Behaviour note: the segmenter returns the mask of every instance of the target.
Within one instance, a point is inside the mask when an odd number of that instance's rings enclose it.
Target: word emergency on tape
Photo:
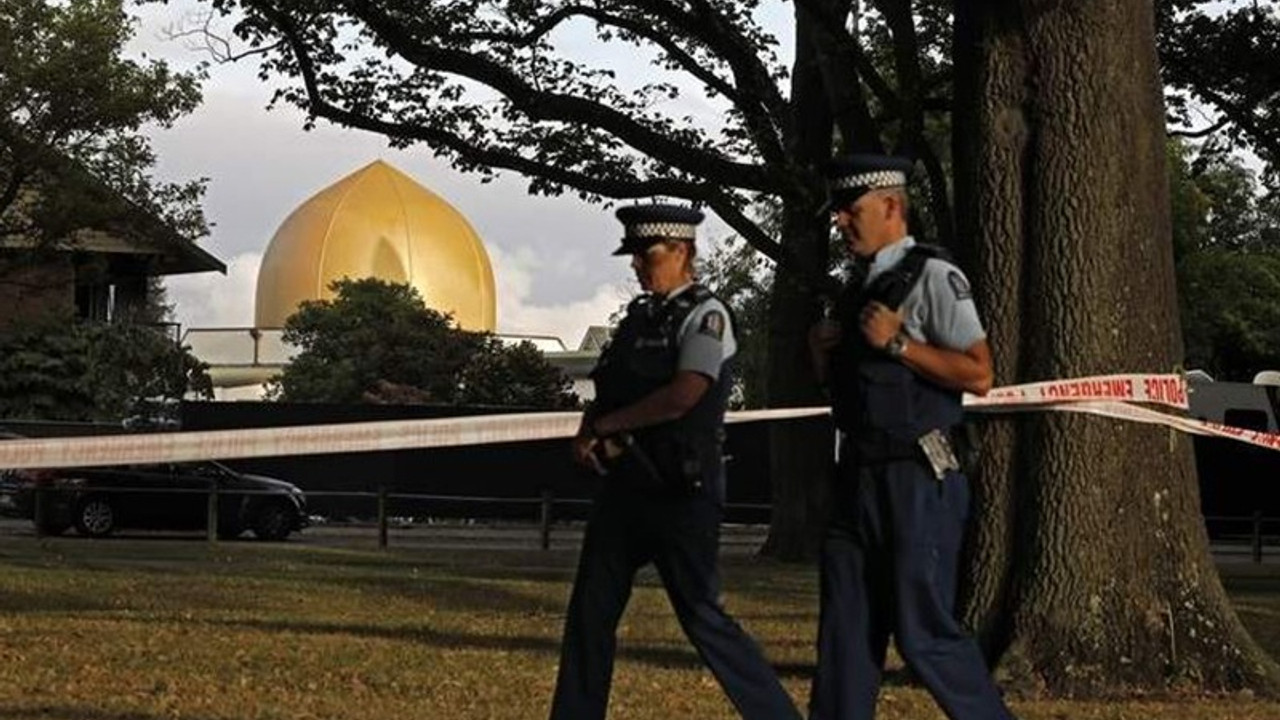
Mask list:
[[[1155,404],[1184,410],[1188,409],[1188,392],[1185,377],[1174,374],[1157,375],[1125,374],[1031,383],[995,388],[983,397],[965,396],[965,407],[976,409],[994,406],[1056,404],[1075,402],[1118,401]]]

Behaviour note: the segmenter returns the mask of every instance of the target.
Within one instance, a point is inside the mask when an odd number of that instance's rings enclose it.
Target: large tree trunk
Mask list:
[[[957,90],[957,200],[963,237],[968,235],[979,301],[989,327],[999,384],[1113,372],[1169,372],[1180,361],[1161,107],[1150,0],[1043,2],[1028,0],[959,0],[956,4]],[[1046,414],[987,422],[984,463],[979,477],[966,614],[1009,668],[1056,694],[1096,694],[1187,686],[1211,689],[1277,688],[1277,668],[1249,639],[1220,586],[1201,519],[1189,439],[1162,429],[1084,416]]]
[[[760,553],[784,560],[810,559],[816,556],[825,516],[823,512],[828,481],[832,468],[834,434],[829,418],[772,423],[770,430],[770,474],[772,486],[771,530]],[[767,386],[770,407],[797,407],[822,405],[827,402],[817,394],[807,347],[807,330],[816,318],[814,294],[810,288],[792,281],[788,274],[779,274],[775,281],[769,315],[769,362]],[[801,217],[792,221],[790,238],[803,238],[803,225],[809,218]],[[812,243],[814,239],[811,231],[808,240]]]
[[[813,406],[826,403],[820,396],[809,361],[806,333],[819,314],[815,287],[802,279],[825,275],[828,258],[827,219],[815,216],[817,198],[785,198],[782,210],[782,241],[799,267],[777,273],[769,308],[767,394],[769,407]],[[827,421],[776,422],[770,429],[770,474],[773,491],[770,533],[761,553],[783,559],[806,559],[816,555],[823,519],[823,497],[831,467],[833,433]],[[796,11],[796,57],[792,82],[792,104],[796,129],[789,150],[798,165],[816,166],[830,158],[833,123],[817,55],[814,20],[799,7]]]

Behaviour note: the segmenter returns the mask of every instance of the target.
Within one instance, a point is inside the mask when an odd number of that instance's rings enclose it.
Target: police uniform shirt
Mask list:
[[[903,331],[913,340],[953,350],[964,351],[986,338],[967,279],[959,268],[946,260],[931,258],[926,261],[919,281],[904,300],[901,308],[904,320]],[[909,250],[917,244],[912,235],[878,250],[874,258],[867,277],[868,282],[903,259]]]
[[[697,372],[714,381],[719,378],[722,365],[736,354],[736,340],[729,319],[729,313],[721,301],[712,297],[694,307],[684,321],[677,335],[679,339],[679,355],[677,369]],[[668,294],[668,301],[688,289],[693,284],[687,284]]]

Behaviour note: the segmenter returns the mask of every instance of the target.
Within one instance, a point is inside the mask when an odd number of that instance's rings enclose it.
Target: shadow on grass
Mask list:
[[[521,586],[521,578],[508,578],[492,581],[481,581],[447,575],[424,574],[418,577],[380,577],[373,591],[380,595],[391,595],[428,605],[437,610],[460,612],[473,612],[480,610],[487,612],[555,614],[562,612],[567,602],[567,591],[561,592],[558,587],[540,588]],[[346,590],[370,592],[370,583],[365,579],[348,577],[334,577],[319,581]]]
[[[173,717],[171,713],[163,711],[154,714],[135,711],[112,711],[76,705],[40,705],[29,707],[23,707],[0,704],[0,716],[6,720],[164,720]],[[211,717],[207,718],[183,714],[184,720],[215,720]]]
[[[816,666],[812,663],[774,663],[772,667],[780,678],[787,679],[812,680],[816,672]],[[887,668],[882,672],[881,687],[899,687],[920,686],[908,668],[899,668]]]
[[[523,652],[558,657],[560,650],[560,638],[523,635],[493,635],[437,630],[425,627],[387,628],[367,625],[317,622],[287,621],[219,620],[207,624],[230,628],[296,634],[329,634],[414,642],[445,649],[488,650],[510,652]],[[621,645],[617,653],[617,658],[661,668],[698,669],[704,666],[691,644],[684,647],[640,647]],[[814,670],[812,663],[776,664],[775,669],[782,677],[811,678]]]
[[[0,547],[0,563],[36,571],[59,570],[108,574],[122,571],[155,577],[227,575],[255,579],[323,582],[345,588],[354,587],[367,588],[371,582],[408,597],[418,598],[429,581],[562,584],[567,587],[573,580],[577,553],[530,551],[440,550],[393,552],[283,544],[232,542],[211,546],[199,539],[119,538],[92,540],[81,538],[28,538]],[[792,566],[775,565],[759,560],[726,559],[722,564],[726,586],[774,601],[813,595],[815,580]],[[656,574],[642,571],[637,577],[637,587],[658,585]]]

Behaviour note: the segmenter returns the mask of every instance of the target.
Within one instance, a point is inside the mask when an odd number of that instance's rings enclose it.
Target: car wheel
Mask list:
[[[92,496],[79,503],[75,517],[75,527],[79,534],[91,537],[102,537],[110,534],[115,528],[115,520],[114,508],[107,498],[100,496]]]
[[[269,541],[278,541],[287,538],[293,527],[294,514],[291,508],[280,502],[273,502],[262,505],[255,514],[251,524],[252,531],[257,539]]]

